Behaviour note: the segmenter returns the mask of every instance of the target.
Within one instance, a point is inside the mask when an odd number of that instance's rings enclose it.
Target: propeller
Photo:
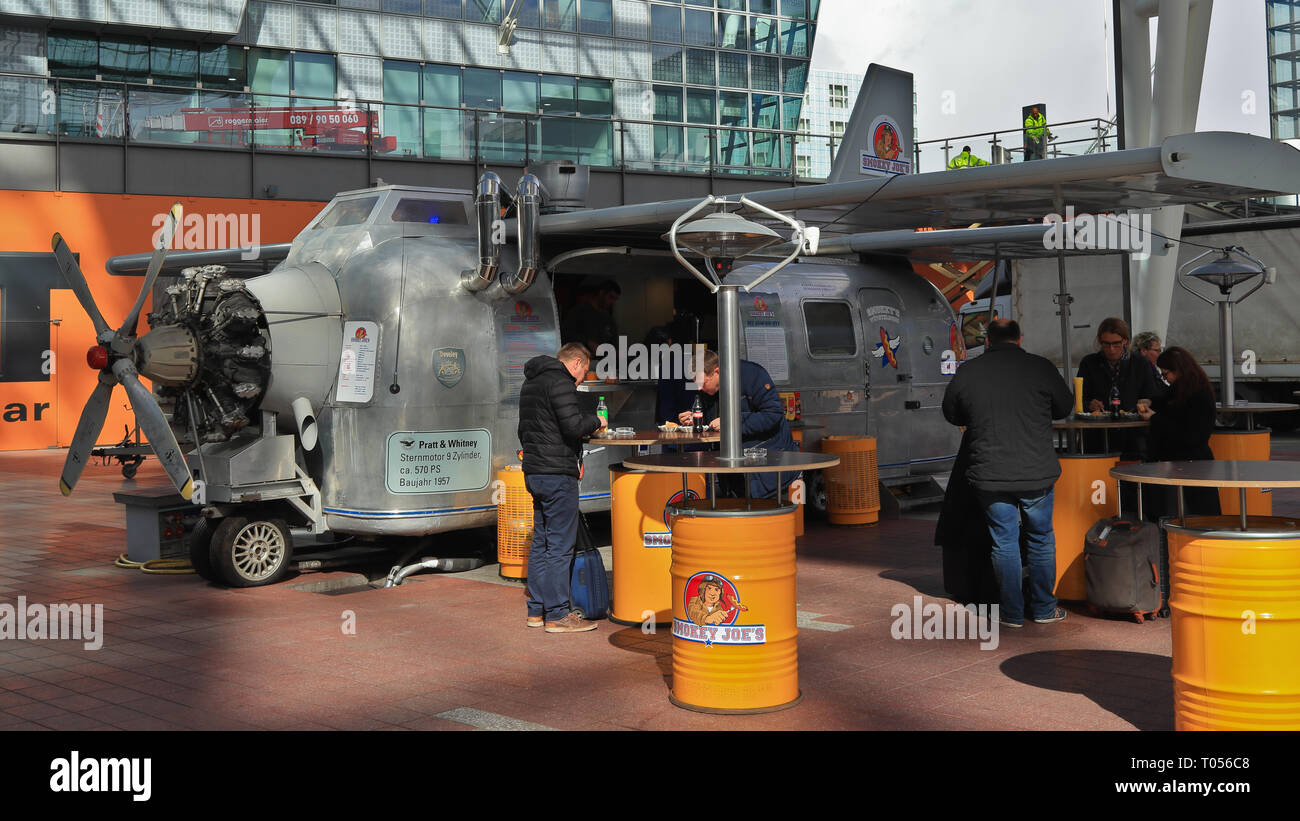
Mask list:
[[[141,309],[160,271],[178,223],[182,205],[175,203],[164,222],[139,295],[120,328],[115,332],[107,325],[91,294],[86,279],[62,236],[57,233],[52,237],[53,252],[65,279],[95,326],[98,344],[87,353],[87,364],[99,371],[98,383],[83,409],[60,479],[60,490],[65,496],[71,493],[83,470],[106,419],[113,386],[120,383],[127,392],[138,423],[171,481],[187,501],[193,493],[193,480],[175,436],[153,394],[139,382],[135,329]]]

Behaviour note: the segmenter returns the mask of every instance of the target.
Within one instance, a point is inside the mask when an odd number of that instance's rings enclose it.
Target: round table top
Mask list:
[[[1072,417],[1063,420],[1053,421],[1052,426],[1054,430],[1113,429],[1118,429],[1148,427],[1151,422],[1139,419],[1122,419],[1118,421],[1114,421],[1107,417],[1099,417],[1095,420],[1077,420]]]
[[[1110,469],[1110,475],[1120,480],[1149,484],[1197,487],[1269,488],[1300,487],[1300,462],[1288,461],[1199,460],[1182,462],[1161,462],[1123,465]]]
[[[1300,410],[1300,404],[1278,403],[1250,403],[1227,405],[1216,403],[1216,413],[1253,413],[1276,412],[1296,410]]]
[[[747,459],[740,463],[723,462],[717,451],[646,455],[632,457],[623,460],[624,467],[655,472],[722,474],[788,472],[832,467],[839,463],[839,458],[819,453],[807,453],[769,450],[765,458]]]
[[[680,445],[710,443],[719,443],[721,439],[720,432],[708,432],[702,435],[685,432],[662,432],[656,429],[650,430],[638,430],[631,436],[608,437],[604,436],[592,436],[589,442],[610,445],[637,446],[644,445]]]

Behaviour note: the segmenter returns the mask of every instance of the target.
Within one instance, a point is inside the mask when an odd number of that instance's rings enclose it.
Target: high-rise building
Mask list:
[[[1269,72],[1271,135],[1274,139],[1285,140],[1300,138],[1300,0],[1267,0],[1266,6]]]
[[[799,177],[823,179],[829,175],[834,155],[852,112],[864,75],[820,70],[811,72],[804,98],[803,112],[798,126],[799,138],[796,147],[796,172]]]
[[[505,162],[570,159],[598,167],[740,174],[789,174],[820,0],[317,0],[0,0],[0,132],[147,144],[363,153],[392,158]]]

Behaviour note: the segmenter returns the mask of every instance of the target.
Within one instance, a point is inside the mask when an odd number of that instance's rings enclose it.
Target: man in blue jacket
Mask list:
[[[520,391],[518,437],[522,447],[525,484],[534,502],[534,536],[529,553],[526,626],[543,627],[550,633],[581,632],[596,629],[596,622],[583,620],[569,609],[571,555],[578,534],[580,460],[583,438],[606,426],[606,420],[593,414],[581,413],[575,384],[587,373],[591,355],[580,342],[564,345],[555,357],[538,356],[525,363],[525,381]]]
[[[1022,570],[1020,552],[1020,514],[1024,514],[1031,589],[1030,615],[1035,622],[1044,624],[1064,620],[1065,614],[1053,594],[1057,574],[1053,522],[1053,487],[1060,474],[1059,461],[1054,451],[1052,421],[1069,415],[1073,398],[1051,361],[1022,350],[1020,327],[1013,319],[996,319],[989,325],[986,352],[961,366],[946,389],[942,407],[946,420],[967,429],[962,443],[970,448],[966,478],[975,490],[993,540],[993,572],[1000,590],[1000,621],[1003,626],[1021,628],[1027,612],[1022,592]]]
[[[760,364],[740,359],[740,408],[742,443],[744,448],[759,447],[771,452],[797,450],[784,411],[784,405],[769,373]],[[702,358],[701,392],[708,397],[704,410],[709,429],[720,430],[721,421],[718,414],[720,404],[717,399],[720,383],[719,357],[715,351],[706,350]],[[750,495],[754,498],[772,498],[776,496],[778,473],[756,473],[750,475]],[[780,475],[784,489],[799,475],[795,472]],[[679,415],[679,423],[691,424],[691,412],[687,410]]]

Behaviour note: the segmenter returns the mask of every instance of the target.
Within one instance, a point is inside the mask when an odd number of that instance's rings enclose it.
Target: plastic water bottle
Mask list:
[[[695,397],[692,408],[692,415],[693,431],[697,434],[702,434],[704,429],[702,404],[698,393]]]

